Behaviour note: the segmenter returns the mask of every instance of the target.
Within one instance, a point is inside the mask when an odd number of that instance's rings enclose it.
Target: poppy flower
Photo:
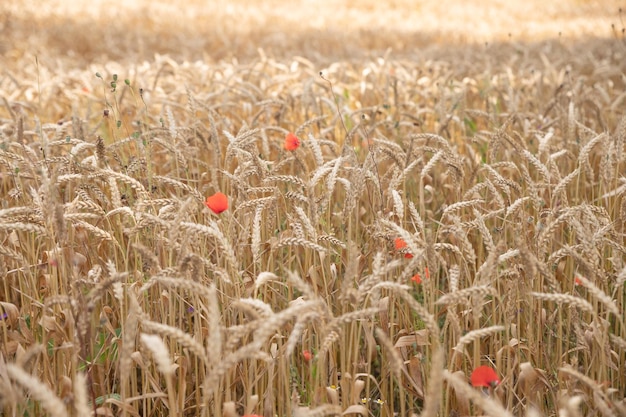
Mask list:
[[[312,360],[313,356],[312,352],[309,350],[306,349],[302,351],[302,353],[303,357],[306,362],[310,362]]]
[[[228,209],[228,200],[227,196],[220,192],[218,192],[207,198],[204,204],[211,210],[216,214],[219,214]]]
[[[403,249],[407,248],[407,243],[401,238],[399,237],[394,240],[394,243],[395,249],[399,251]],[[413,258],[413,256],[411,253],[405,252],[404,257],[408,259]]]
[[[288,151],[295,151],[300,145],[300,141],[297,136],[293,133],[292,134],[291,132],[286,135],[284,143],[284,148]]]
[[[475,368],[470,377],[472,386],[477,387],[494,387],[500,383],[500,380],[497,374],[491,367],[484,365]]]
[[[582,280],[577,276],[576,275],[574,282],[574,284],[578,286],[582,285]]]
[[[417,284],[421,284],[422,283],[422,279],[419,273],[417,274],[416,274],[411,278],[411,282],[412,281]]]

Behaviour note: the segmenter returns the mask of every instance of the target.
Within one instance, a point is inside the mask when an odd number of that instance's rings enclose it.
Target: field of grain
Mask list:
[[[346,0],[187,1],[75,2],[68,0],[20,0],[0,4],[0,412],[7,416],[405,416],[501,416],[626,417],[626,41],[621,1],[468,1]]]

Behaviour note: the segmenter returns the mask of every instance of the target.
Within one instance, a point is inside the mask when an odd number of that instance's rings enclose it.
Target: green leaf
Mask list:
[[[464,119],[464,123],[467,129],[469,130],[472,135],[476,133],[477,131],[477,126],[474,120],[466,117]]]
[[[120,394],[112,393],[114,394],[109,394],[102,396],[98,397],[95,399],[96,405],[100,405],[104,404],[105,401],[109,399],[113,399],[117,401],[121,401],[121,399],[122,399]]]

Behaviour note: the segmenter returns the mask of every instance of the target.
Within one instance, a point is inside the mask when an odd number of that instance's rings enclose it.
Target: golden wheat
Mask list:
[[[526,22],[484,16],[479,5],[470,31],[458,21],[472,6],[420,5],[419,16],[438,10],[448,24],[425,22],[419,34],[405,23],[418,21],[407,0],[387,4],[358,0],[353,8],[324,1],[314,14],[271,0],[252,5],[237,0],[221,9],[192,0],[184,10],[196,19],[179,20],[182,11],[170,2],[137,2],[141,16],[123,5],[112,10],[99,1],[69,8],[64,0],[0,7],[10,42],[0,48],[0,191],[0,383],[6,415],[254,415],[511,415],[616,416],[624,413],[626,346],[624,149],[625,136],[622,14],[595,2],[508,2]],[[491,363],[503,380],[488,396],[467,383],[473,367]],[[614,21],[613,38],[571,39],[573,25],[592,21],[596,37]],[[215,191],[227,195],[229,209],[218,214],[203,203]],[[565,35],[532,44],[527,26]],[[318,17],[338,26],[359,30],[329,33],[312,27]],[[483,38],[487,21],[499,33],[489,44],[468,42]],[[283,145],[288,132],[296,134],[300,146]],[[443,33],[454,23],[465,40]],[[501,12],[505,6],[490,0],[486,6]]]

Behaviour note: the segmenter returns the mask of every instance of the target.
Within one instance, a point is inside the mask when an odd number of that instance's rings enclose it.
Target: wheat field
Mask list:
[[[205,1],[137,0],[128,3],[17,0],[0,4],[0,414],[7,416],[339,416],[626,416],[626,40],[622,2],[607,0],[443,2],[396,0]],[[493,377],[479,382],[486,368]]]

